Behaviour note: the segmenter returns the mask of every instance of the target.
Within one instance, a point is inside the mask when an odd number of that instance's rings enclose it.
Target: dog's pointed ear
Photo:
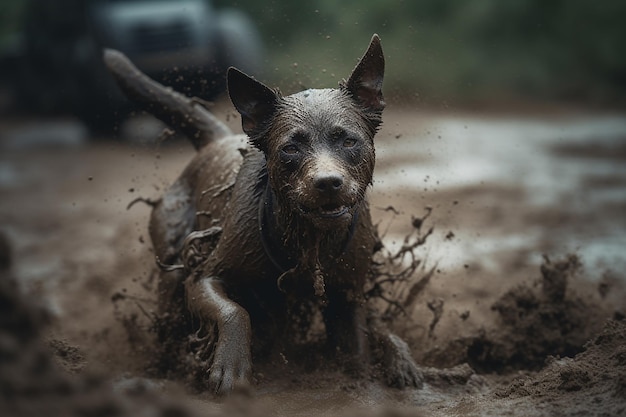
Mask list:
[[[233,67],[229,67],[227,74],[228,93],[233,104],[242,117],[242,127],[245,133],[254,141],[257,136],[267,127],[267,124],[276,111],[281,95],[276,91],[271,89],[262,83]],[[260,146],[256,142],[255,145]]]
[[[374,34],[367,50],[353,71],[348,80],[343,82],[341,86],[347,90],[351,96],[367,110],[379,113],[384,109],[385,105],[382,89],[385,62],[380,40],[377,34]]]

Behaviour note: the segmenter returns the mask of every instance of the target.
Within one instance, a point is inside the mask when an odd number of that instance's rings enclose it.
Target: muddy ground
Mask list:
[[[409,343],[415,358],[424,368],[426,383],[422,390],[389,389],[375,379],[355,380],[342,374],[331,361],[307,368],[296,356],[255,369],[253,389],[223,400],[184,384],[184,378],[156,376],[150,369],[155,337],[148,330],[153,312],[156,268],[147,232],[148,206],[141,204],[126,208],[137,197],[156,198],[177,175],[194,151],[184,140],[151,143],[162,127],[138,117],[120,127],[123,138],[93,137],[72,120],[9,119],[0,124],[0,262],[2,279],[0,289],[0,413],[4,416],[206,415],[301,416],[389,415],[480,416],[626,415],[626,215],[626,117],[619,114],[596,114],[561,108],[520,113],[434,113],[390,105],[377,144],[377,170],[371,194],[372,213],[389,251],[398,250],[405,235],[414,230],[413,219],[431,211],[421,228],[422,236],[432,226],[433,232],[416,252],[422,263],[412,283],[428,276],[413,290],[414,302],[392,325]],[[226,103],[215,108],[237,130],[238,119]],[[389,295],[406,298],[409,285],[403,285]]]

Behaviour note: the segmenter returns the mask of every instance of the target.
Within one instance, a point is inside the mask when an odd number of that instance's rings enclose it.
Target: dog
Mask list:
[[[165,312],[179,311],[186,298],[186,309],[201,322],[216,325],[217,333],[207,379],[209,387],[220,395],[249,382],[252,370],[252,343],[285,322],[289,305],[294,306],[305,300],[316,300],[322,309],[328,344],[348,362],[348,369],[360,374],[371,361],[371,350],[382,351],[379,359],[390,385],[419,387],[424,379],[405,342],[367,319],[363,289],[378,238],[371,219],[366,195],[372,180],[375,163],[374,137],[380,127],[385,103],[382,91],[385,61],[379,37],[374,34],[368,48],[346,81],[342,81],[337,89],[310,89],[286,96],[232,67],[227,72],[228,94],[241,119],[244,135],[235,135],[196,99],[188,98],[147,78],[118,51],[106,50],[103,58],[124,92],[140,106],[188,136],[199,152],[153,208],[150,221],[150,236],[160,265],[183,265],[185,270],[163,270],[159,286],[160,308]],[[269,339],[281,338],[276,330]]]

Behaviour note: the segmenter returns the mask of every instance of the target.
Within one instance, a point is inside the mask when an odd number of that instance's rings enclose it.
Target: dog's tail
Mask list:
[[[200,149],[208,143],[231,134],[231,130],[204,107],[200,101],[185,96],[153,80],[136,68],[124,54],[116,50],[105,48],[103,56],[104,62],[114,77],[117,83],[125,94],[142,108],[170,126],[182,132],[189,138],[196,149]]]

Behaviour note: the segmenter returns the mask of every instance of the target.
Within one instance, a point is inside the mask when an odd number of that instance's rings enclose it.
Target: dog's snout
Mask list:
[[[321,192],[334,192],[339,191],[342,187],[344,182],[342,176],[337,173],[329,173],[327,174],[321,174],[317,176],[314,180],[314,184],[316,189]]]

